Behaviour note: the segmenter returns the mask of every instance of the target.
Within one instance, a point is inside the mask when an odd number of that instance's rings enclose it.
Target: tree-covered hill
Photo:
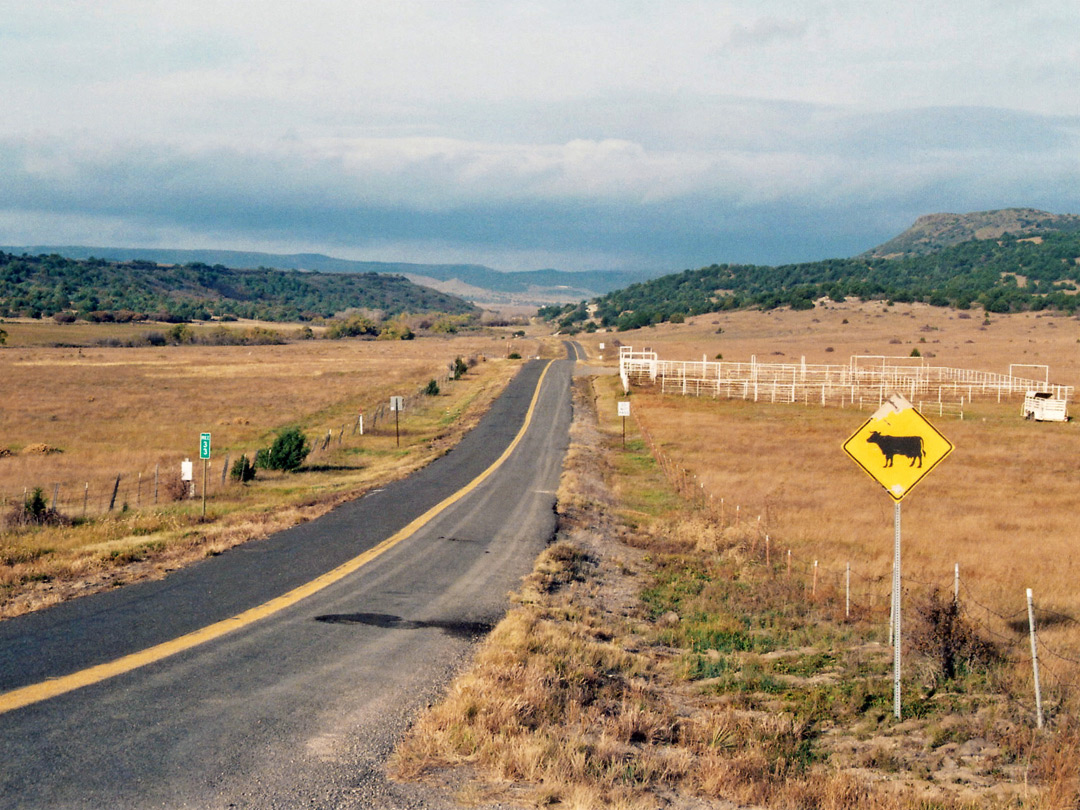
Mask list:
[[[965,309],[977,304],[989,312],[1053,309],[1073,314],[1080,306],[1080,233],[1063,231],[1029,238],[1007,235],[995,240],[973,240],[927,255],[888,259],[852,258],[780,266],[714,265],[636,284],[580,304],[545,308],[539,313],[566,329],[609,327],[628,329],[710,312],[753,307],[768,309],[784,306],[808,310],[823,296],[840,302],[849,297],[907,302],[917,301]]]
[[[1080,216],[1071,214],[1055,214],[1031,208],[1010,208],[961,214],[939,213],[920,216],[911,227],[896,237],[863,254],[862,258],[893,258],[905,256],[930,254],[954,245],[976,239],[997,239],[1004,235],[1042,236],[1055,231],[1080,231]]]
[[[428,264],[347,260],[316,253],[278,254],[230,250],[31,245],[27,246],[0,246],[0,251],[16,254],[54,254],[74,259],[101,258],[119,262],[141,260],[163,265],[208,264],[240,269],[256,267],[329,273],[373,273],[405,276],[416,283],[433,286],[447,282],[458,282],[480,293],[472,300],[496,300],[501,297],[518,296],[540,301],[563,301],[600,294],[661,275],[659,271],[610,270],[606,271],[563,271],[552,269],[506,272],[475,264]]]
[[[150,319],[171,321],[198,320],[218,316],[284,321],[330,317],[345,310],[362,308],[380,310],[391,316],[405,312],[478,313],[477,308],[462,299],[417,285],[400,276],[369,273],[351,274],[286,271],[266,269],[239,270],[197,263],[164,267],[148,261],[115,262],[98,259],[74,260],[55,255],[17,256],[0,252],[0,315],[41,317],[69,310],[89,319]]]

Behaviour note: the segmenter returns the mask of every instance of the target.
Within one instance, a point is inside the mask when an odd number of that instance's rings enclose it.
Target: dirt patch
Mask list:
[[[19,453],[25,456],[42,456],[56,454],[64,452],[60,448],[54,447],[44,443],[36,443],[25,446]]]

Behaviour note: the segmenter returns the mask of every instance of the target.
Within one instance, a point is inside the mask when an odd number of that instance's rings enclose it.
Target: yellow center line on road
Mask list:
[[[0,694],[0,714],[43,701],[133,670],[220,637],[270,616],[295,604],[353,573],[412,535],[448,508],[474,490],[490,476],[506,461],[522,440],[532,420],[543,383],[552,361],[548,361],[539,378],[522,426],[504,452],[483,472],[463,487],[372,548],[326,573],[276,598],[231,617],[168,641],[126,656],[63,676],[33,684]]]

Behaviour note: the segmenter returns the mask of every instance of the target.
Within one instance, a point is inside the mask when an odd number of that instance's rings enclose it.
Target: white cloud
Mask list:
[[[1080,108],[1080,46],[1074,40],[1080,8],[1047,0],[1016,5],[997,0],[871,4],[842,0],[674,0],[670,3],[461,0],[323,0],[313,3],[104,0],[94,3],[0,1],[0,90],[6,110],[0,122],[1,242],[20,232],[35,242],[57,241],[49,233],[138,239],[229,239],[228,245],[273,240],[352,252],[380,248],[512,257],[579,257],[578,265],[629,252],[644,262],[652,238],[658,256],[725,260],[722,232],[741,227],[769,254],[769,233],[786,227],[794,234],[811,217],[824,234],[806,234],[807,254],[832,235],[839,251],[858,222],[905,224],[941,206],[1029,204],[1078,211],[1077,119],[1065,116]]]

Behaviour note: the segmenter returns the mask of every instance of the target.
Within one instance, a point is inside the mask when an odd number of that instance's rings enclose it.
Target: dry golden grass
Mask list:
[[[892,722],[886,600],[892,549],[892,501],[840,449],[869,412],[663,397],[635,390],[630,400],[666,468],[654,467],[632,423],[628,450],[619,448],[618,383],[611,378],[598,380],[595,391],[612,467],[601,475],[589,467],[605,452],[575,438],[559,494],[564,542],[539,561],[505,626],[497,629],[444,704],[422,719],[394,759],[398,775],[438,778],[443,769],[467,766],[483,786],[472,794],[490,800],[529,782],[535,805],[692,808],[714,796],[752,806],[850,808],[1075,807],[1080,799],[1080,735],[1075,724],[1078,666],[1047,653],[1050,649],[1080,661],[1069,532],[1079,466],[1069,461],[1076,426],[1024,423],[1018,405],[976,404],[965,420],[934,420],[958,448],[904,503],[904,546],[909,634],[929,633],[915,613],[933,584],[951,594],[953,562],[962,565],[964,620],[999,644],[999,653],[1014,661],[943,684],[930,659],[905,652],[905,722]],[[724,318],[723,347],[704,350],[734,360],[780,352],[810,362],[838,361],[818,345],[812,319],[848,320],[847,344],[828,336],[837,353],[890,354],[892,331],[916,315],[943,330],[964,350],[933,362],[1006,372],[1009,362],[1049,362],[1054,383],[1076,384],[1076,323],[1070,319],[993,318],[986,331],[997,330],[989,354],[1026,343],[1028,332],[1045,329],[1038,347],[1019,357],[979,356],[963,335],[984,336],[981,317],[912,307],[885,315],[879,305],[831,313],[738,313]],[[594,358],[602,341],[610,362],[613,337],[675,358],[698,359],[716,324],[589,337]],[[1042,662],[1050,730],[1035,731],[1023,607],[1024,587],[1033,587],[1040,607]],[[748,626],[791,644],[772,653],[697,651],[697,638],[723,638]],[[708,583],[660,615],[642,621],[640,597],[652,586],[669,600],[678,597],[681,580]],[[846,620],[841,574],[852,561],[856,604]],[[835,662],[818,675],[788,674],[817,656]],[[786,549],[793,549],[794,572],[785,573]],[[818,583],[811,580],[814,559],[820,562]],[[772,563],[763,565],[768,534]],[[682,486],[682,502],[666,483]]]
[[[1032,423],[1021,419],[1019,399],[1000,404],[976,400],[963,419],[930,416],[931,420],[957,448],[902,504],[903,567],[911,588],[926,582],[952,593],[954,564],[958,564],[969,610],[983,604],[982,619],[1011,644],[1023,645],[1025,589],[1031,587],[1043,621],[1039,634],[1049,648],[1080,661],[1080,594],[1075,587],[1080,567],[1075,541],[1075,515],[1080,513],[1080,423]],[[736,507],[741,521],[769,534],[774,553],[792,549],[795,561],[805,569],[818,559],[821,576],[836,582],[850,561],[854,588],[865,599],[887,599],[892,560],[893,501],[839,447],[870,416],[867,411],[656,395],[634,390],[634,413],[675,468],[684,469],[714,509],[733,521]],[[744,312],[695,318],[692,323],[618,334],[625,345],[652,347],[665,359],[711,359],[720,352],[729,360],[807,359],[807,363],[845,362],[850,354],[906,355],[916,347],[935,364],[1007,373],[1010,362],[1048,364],[1052,383],[1080,386],[1080,323],[1074,318],[1030,313],[990,316],[987,327],[981,310],[965,313],[919,305],[846,304],[805,312]],[[1046,664],[1057,677],[1080,687],[1080,667],[1049,655]],[[613,338],[602,334],[590,338],[593,344]],[[614,428],[614,413],[602,415]]]
[[[59,484],[59,511],[80,521],[86,503],[89,521],[73,527],[51,526],[8,531],[0,536],[0,615],[11,615],[87,590],[147,575],[159,575],[194,555],[210,553],[315,516],[377,482],[400,476],[438,455],[478,417],[520,364],[504,360],[506,343],[501,334],[489,333],[401,342],[307,340],[284,345],[239,347],[85,348],[10,347],[0,351],[0,367],[6,399],[0,422],[6,453],[0,457],[0,488],[6,513],[22,504],[25,491],[40,487],[49,503]],[[224,462],[269,446],[278,428],[298,424],[316,445],[300,475],[260,471],[253,485],[221,484]],[[206,523],[200,519],[200,499],[172,502],[166,486],[176,480],[182,458],[195,458],[197,490],[202,491],[202,470],[198,460],[198,435],[205,430],[213,435]],[[417,397],[400,421],[401,445],[398,449],[389,412],[372,431],[372,415],[392,395],[414,395],[434,377],[443,389],[439,397]],[[446,371],[456,356],[480,359],[487,355],[492,362],[478,362],[462,381],[446,382]],[[114,512],[103,517],[118,473],[122,483]],[[365,412],[365,436],[352,434],[359,411]],[[538,351],[537,342],[516,340],[529,354]],[[160,470],[157,502],[154,498],[155,466]],[[332,431],[332,440],[324,450],[321,441]],[[43,446],[63,452],[33,452]]]
[[[3,320],[2,327],[7,333],[6,346],[13,347],[95,346],[107,341],[135,341],[150,332],[167,332],[174,325],[158,322],[94,323],[79,321],[69,324],[60,324],[51,319],[16,318]],[[197,322],[185,324],[185,328],[196,334],[210,333],[223,327],[231,331],[242,331],[255,328],[278,333],[282,338],[288,339],[300,334],[305,325],[243,319],[232,322]],[[310,327],[315,336],[326,331],[326,326],[317,325]]]
[[[698,809],[720,799],[742,806],[844,808],[1066,807],[1077,798],[1074,755],[1075,735],[1062,728],[1052,742],[1014,725],[1002,700],[977,694],[967,706],[983,706],[969,717],[924,698],[927,717],[898,725],[861,705],[875,692],[888,695],[888,648],[859,641],[881,617],[867,614],[851,623],[836,617],[836,593],[809,600],[807,580],[767,572],[753,548],[754,530],[720,525],[707,512],[650,494],[666,488],[661,473],[636,446],[623,453],[610,429],[606,440],[581,422],[593,395],[579,387],[575,413],[575,437],[560,487],[561,539],[543,554],[517,596],[518,604],[482,645],[472,667],[454,682],[445,700],[421,717],[394,755],[391,771],[397,778],[438,780],[463,767],[473,778],[457,795],[488,807],[513,801],[534,806]],[[694,654],[685,633],[738,633],[748,624],[768,636],[790,624],[792,650]],[[658,589],[678,595],[680,577],[701,568],[717,575],[695,596],[691,588],[670,612],[651,618],[642,609],[642,597]],[[848,695],[838,675],[780,675],[782,662],[811,660],[824,655],[872,690]],[[688,674],[689,668],[727,661],[728,679]],[[966,764],[950,764],[962,742],[981,736],[995,741],[974,746]],[[764,684],[780,680],[787,685],[782,695]],[[715,613],[724,598],[731,613]],[[1031,767],[1016,766],[1017,751]]]
[[[669,360],[713,360],[718,353],[727,361],[748,361],[752,355],[762,362],[798,362],[804,355],[808,364],[847,363],[850,355],[878,355],[908,357],[916,347],[930,364],[1008,373],[1009,363],[1049,364],[1053,383],[1080,386],[1080,319],[1052,313],[985,314],[980,310],[960,311],[917,304],[848,303],[795,312],[785,309],[766,312],[752,310],[696,316],[679,325],[668,324],[629,332],[580,335],[576,338],[589,348],[590,357],[600,354],[599,343],[606,343],[606,361],[618,356],[612,349],[614,339],[637,348],[650,347]]]

